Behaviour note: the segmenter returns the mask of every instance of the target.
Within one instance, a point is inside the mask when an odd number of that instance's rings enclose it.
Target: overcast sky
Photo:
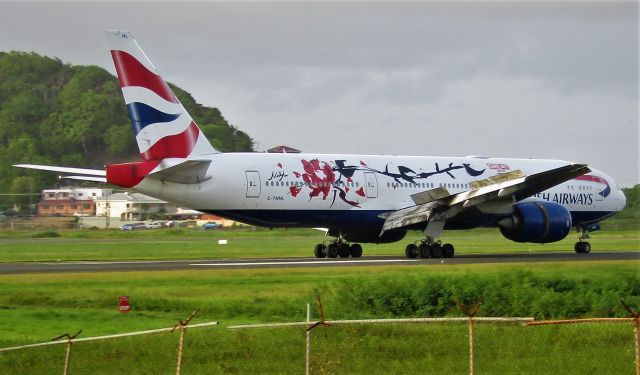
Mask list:
[[[367,3],[271,3],[165,3],[23,2],[0,2],[0,50],[35,51],[74,64],[95,64],[114,72],[103,30],[118,29],[131,31],[165,79],[192,93],[198,102],[219,108],[229,122],[252,137],[260,151],[283,143],[307,152],[345,153],[554,158],[585,162],[613,176],[622,187],[639,183],[638,76],[638,4],[634,2],[553,2]]]

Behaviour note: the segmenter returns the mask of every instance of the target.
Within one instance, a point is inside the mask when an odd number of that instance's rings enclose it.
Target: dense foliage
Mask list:
[[[640,229],[640,185],[637,185],[631,188],[624,188],[622,189],[627,199],[626,205],[623,210],[612,217],[602,222],[602,230],[636,230]]]
[[[0,52],[0,161],[0,191],[6,193],[38,192],[42,188],[51,186],[56,177],[51,174],[27,171],[11,167],[15,163],[37,163],[100,168],[106,163],[136,160],[138,153],[128,116],[116,78],[100,67],[94,66],[74,66],[36,53],[14,52]],[[172,85],[172,89],[215,147],[222,151],[251,151],[252,142],[249,136],[228,124],[218,109],[206,107],[197,103],[189,93]]]
[[[601,317],[628,316],[620,303],[621,299],[634,306],[640,304],[640,277],[636,274],[621,273],[617,275],[577,278],[568,278],[565,274],[542,275],[527,271],[501,271],[494,274],[468,274],[443,278],[440,274],[388,279],[381,278],[353,285],[345,282],[337,288],[335,294],[343,314],[376,317],[432,317],[454,315],[463,315],[457,303],[470,305],[480,301],[484,301],[479,314],[486,316],[532,316],[538,319],[549,318]]]
[[[631,219],[640,220],[640,185],[637,185],[631,188],[624,188],[623,191],[627,199],[627,202],[624,210],[617,214],[616,217],[620,219]]]

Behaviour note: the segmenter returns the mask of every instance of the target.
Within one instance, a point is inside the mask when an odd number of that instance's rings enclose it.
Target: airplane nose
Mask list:
[[[619,210],[621,211],[625,208],[627,200],[625,195],[623,191],[620,189],[618,190],[618,194]]]

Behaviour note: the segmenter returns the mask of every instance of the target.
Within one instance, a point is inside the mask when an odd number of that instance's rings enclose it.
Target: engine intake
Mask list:
[[[527,202],[514,205],[515,211],[513,215],[502,220],[499,223],[500,230],[503,236],[510,240],[517,242],[546,243],[559,241],[565,238],[570,232],[572,225],[571,214],[567,208],[559,204],[548,202]]]

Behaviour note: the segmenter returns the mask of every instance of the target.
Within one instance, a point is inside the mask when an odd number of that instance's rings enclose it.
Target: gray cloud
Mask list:
[[[199,102],[218,107],[231,122],[254,137],[262,148],[284,143],[314,152],[343,152],[519,156],[559,158],[590,163],[606,171],[626,186],[638,183],[638,3],[593,2],[317,3],[0,3],[0,50],[34,50],[76,64],[96,64],[113,71],[102,29],[130,29],[166,78],[193,93]]]

